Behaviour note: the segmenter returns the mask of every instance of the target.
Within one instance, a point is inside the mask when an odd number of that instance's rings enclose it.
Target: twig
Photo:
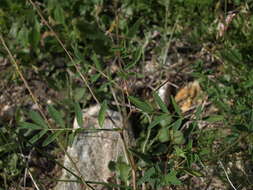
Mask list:
[[[115,85],[115,87],[119,89],[120,90],[122,90],[122,86],[121,88],[114,80],[110,79],[110,77],[105,74],[105,73],[91,65],[88,66],[90,67],[101,74],[103,76],[109,81]]]
[[[28,168],[28,173],[31,179],[34,184],[35,188],[38,190],[40,190],[38,186],[31,173]]]
[[[23,186],[26,187],[26,184],[27,174],[29,170],[29,164],[28,164],[31,158],[31,155],[33,151],[33,148],[29,153],[28,157],[27,155],[26,157],[23,153],[21,154],[25,163],[26,163],[26,166],[24,176],[24,181]],[[21,151],[22,153],[22,148]]]
[[[179,87],[179,86],[169,81],[172,79],[170,78],[165,81],[160,85],[156,88],[155,87],[154,91],[157,91],[162,87],[168,83],[169,85],[175,87],[177,90]]]
[[[223,169],[227,179],[230,184],[234,190],[237,190],[230,179],[226,171],[224,166],[220,160],[219,159],[219,163],[222,168]]]
[[[21,79],[25,85],[26,88],[31,96],[33,101],[38,108],[39,111],[43,118],[47,123],[50,127],[50,125],[43,111],[42,110],[41,106],[39,105],[37,99],[32,92],[32,91],[23,75],[17,63],[14,58],[14,57],[7,46],[4,39],[3,39],[2,35],[0,35],[0,39],[5,49],[9,55],[12,63],[13,63]]]
[[[132,175],[132,182],[133,190],[135,190],[137,189],[136,184],[136,167],[135,162],[131,153],[129,152],[127,144],[124,137],[123,131],[120,132],[120,133],[122,141],[123,141],[124,148],[126,149],[126,154],[128,158],[131,167]],[[119,15],[117,9],[118,0],[113,2],[114,3],[115,19],[115,23],[116,41],[116,45],[119,46],[119,41],[120,43],[119,36]],[[127,118],[127,113],[125,108],[122,109],[123,123],[123,129],[127,129],[128,125]],[[116,60],[114,61],[117,61],[121,71],[123,70],[122,61],[120,54],[120,52],[119,51],[116,55]],[[126,99],[127,100],[129,105],[130,105],[130,100],[126,98],[124,93],[123,89],[121,89],[123,101],[124,103]],[[127,86],[127,82],[125,79],[123,84]],[[127,96],[129,96],[128,92],[126,91]]]
[[[149,138],[151,134],[151,128],[148,128],[148,130],[145,141],[144,142],[142,150],[142,153],[145,153],[146,152],[146,148]],[[151,123],[151,119],[149,115],[148,114],[144,114],[147,116],[149,123]]]

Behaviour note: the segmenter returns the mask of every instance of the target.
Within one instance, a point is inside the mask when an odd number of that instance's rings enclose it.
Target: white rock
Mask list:
[[[108,169],[108,165],[111,160],[116,161],[119,156],[120,155],[124,157],[124,151],[123,144],[119,132],[115,131],[107,131],[103,130],[99,131],[93,131],[90,129],[100,129],[98,122],[98,113],[101,107],[97,106],[90,107],[92,108],[84,110],[83,118],[84,124],[83,128],[87,129],[87,132],[82,132],[77,135],[71,147],[69,147],[67,151],[76,163],[77,166],[86,181],[106,182],[114,174]],[[105,119],[104,125],[102,129],[123,128],[122,124],[121,115],[117,112],[109,110],[106,112],[110,115],[113,122],[108,118]],[[81,184],[73,182],[59,182],[54,190],[82,190]],[[76,174],[77,174],[68,158],[65,155],[64,166]],[[76,180],[76,178],[71,174],[64,169],[61,179]],[[101,185],[91,185],[96,189],[102,189]],[[74,129],[79,128],[76,120],[74,123]]]

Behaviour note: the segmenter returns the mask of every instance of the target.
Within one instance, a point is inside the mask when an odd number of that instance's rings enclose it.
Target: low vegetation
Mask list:
[[[149,1],[141,0],[110,1],[104,0],[83,1],[57,0],[33,1],[1,0],[0,7],[0,89],[0,189],[20,189],[31,188],[46,189],[53,188],[57,181],[61,167],[60,163],[66,149],[78,131],[72,131],[73,118],[77,117],[78,122],[82,125],[81,110],[94,104],[102,104],[98,120],[102,127],[107,109],[118,110],[130,121],[135,133],[136,147],[129,147],[129,153],[134,161],[129,165],[120,161],[111,163],[109,167],[114,172],[121,189],[207,189],[209,185],[214,189],[252,189],[253,130],[252,91],[253,84],[252,53],[253,17],[252,13],[253,5],[251,0],[153,0]],[[185,112],[182,108],[182,102],[177,93],[191,82],[199,85],[196,93],[185,93],[193,99]],[[168,92],[163,100],[159,90],[168,85]],[[112,189],[115,184],[107,182],[108,189]],[[85,183],[78,178],[77,183]],[[192,103],[196,95],[198,100]]]

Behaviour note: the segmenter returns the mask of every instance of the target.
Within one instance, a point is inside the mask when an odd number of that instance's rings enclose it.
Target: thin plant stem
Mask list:
[[[40,189],[37,184],[33,177],[33,176],[29,170],[28,169],[28,173],[36,189],[36,190],[40,190]]]
[[[227,172],[226,171],[226,170],[222,162],[220,160],[219,163],[223,170],[229,183],[234,190],[237,190],[230,179]]]

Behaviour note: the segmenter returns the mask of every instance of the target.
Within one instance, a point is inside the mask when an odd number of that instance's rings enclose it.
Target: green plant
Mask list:
[[[17,111],[20,115],[10,121],[1,121],[0,140],[0,152],[1,156],[0,169],[2,184],[0,188],[17,187],[21,183],[14,183],[29,168],[23,156],[28,154],[31,147],[37,152],[46,154],[51,149],[60,149],[70,144],[78,130],[73,132],[71,127],[73,119],[76,115],[79,126],[83,125],[81,109],[95,103],[101,103],[102,107],[99,113],[99,123],[102,128],[106,115],[106,110],[110,108],[120,111],[125,119],[134,118],[137,134],[136,147],[130,148],[128,152],[133,161],[129,165],[120,160],[111,164],[110,168],[122,183],[121,189],[145,187],[147,189],[155,189],[167,186],[176,188],[189,182],[181,177],[186,175],[198,177],[205,175],[205,165],[212,167],[220,160],[227,164],[235,159],[246,160],[252,162],[252,77],[252,17],[251,13],[252,5],[251,1],[171,0],[133,1],[127,0],[123,2],[101,0],[85,2],[80,0],[74,2],[54,0],[21,2],[16,0],[2,0],[0,6],[0,32],[2,43],[6,42],[12,56],[18,64],[6,64],[0,74],[0,80],[22,85],[21,72],[27,81],[40,80],[46,83],[48,88],[57,93],[50,105],[42,101],[42,109],[38,111],[26,111],[26,105],[18,105],[22,111]],[[155,91],[161,84],[161,80],[169,75],[174,77],[175,72],[200,81],[202,88],[208,96],[208,101],[219,111],[205,115],[207,106],[198,106],[189,116],[183,114],[172,95],[167,106]],[[146,62],[157,63],[159,75],[154,74],[152,84],[145,80],[151,76],[144,71]],[[6,46],[0,46],[0,58],[6,57]],[[223,34],[219,35],[218,24],[227,24]],[[230,11],[234,11],[235,15],[230,22],[225,23]],[[182,58],[184,63],[175,68],[172,61],[178,62]],[[175,75],[175,81],[179,87],[182,82],[177,79],[179,75]],[[113,183],[103,184],[112,187],[120,187]],[[201,122],[206,122],[205,128],[201,128]],[[243,185],[253,186],[248,181]],[[142,87],[136,85],[140,80]],[[238,158],[237,153],[244,155]],[[191,68],[190,72],[184,68]],[[148,93],[148,98],[143,95]],[[176,59],[172,55],[176,55]]]

